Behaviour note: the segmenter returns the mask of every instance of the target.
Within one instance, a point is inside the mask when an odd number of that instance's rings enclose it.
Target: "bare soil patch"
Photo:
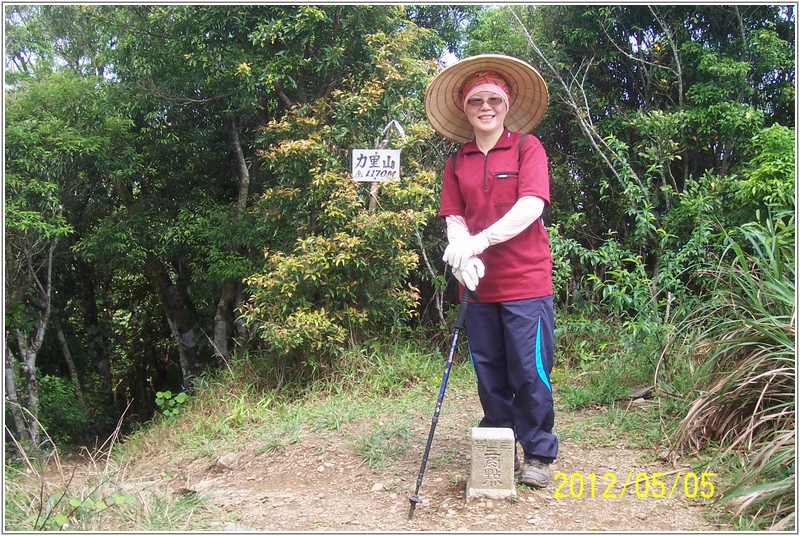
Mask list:
[[[350,422],[338,429],[311,434],[281,451],[264,451],[263,445],[233,443],[219,458],[175,459],[167,464],[152,464],[148,474],[145,459],[140,468],[127,471],[139,481],[168,486],[171,493],[195,493],[206,498],[208,505],[218,513],[218,521],[209,524],[208,530],[219,531],[300,532],[323,531],[482,531],[710,531],[722,528],[704,520],[704,499],[686,497],[681,483],[670,498],[637,497],[631,484],[620,500],[620,490],[628,474],[664,472],[668,488],[678,472],[687,473],[688,467],[660,462],[655,451],[628,448],[622,443],[610,446],[596,446],[585,440],[561,439],[560,454],[551,471],[583,475],[587,486],[580,497],[554,498],[558,480],[542,491],[518,485],[516,501],[480,499],[465,503],[465,487],[470,468],[469,430],[482,415],[477,395],[464,392],[447,393],[419,495],[425,501],[416,508],[412,521],[408,519],[408,511],[430,425],[430,413],[412,416],[410,448],[383,467],[371,467],[353,450],[352,437],[371,427],[375,422]],[[573,421],[587,418],[587,412],[556,413],[556,432]],[[606,472],[615,474],[619,480],[610,491],[618,498],[602,498],[606,484],[601,479]],[[598,475],[594,498],[589,491],[588,474]],[[173,477],[165,482],[164,472]],[[570,494],[568,485],[561,491]]]

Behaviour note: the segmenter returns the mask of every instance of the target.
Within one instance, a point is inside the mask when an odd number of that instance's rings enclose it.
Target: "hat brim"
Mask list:
[[[507,81],[511,89],[509,110],[505,120],[505,126],[513,131],[528,133],[534,129],[542,119],[548,104],[548,91],[545,81],[538,71],[527,63],[514,57],[496,54],[486,54],[470,57],[457,61],[435,75],[428,86],[425,98],[425,112],[433,128],[446,138],[461,144],[467,143],[474,139],[474,131],[462,107],[460,91],[465,81],[477,71],[490,70],[497,72]]]

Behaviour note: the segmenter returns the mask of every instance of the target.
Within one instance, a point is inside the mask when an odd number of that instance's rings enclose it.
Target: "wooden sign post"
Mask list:
[[[361,182],[371,182],[369,208],[369,213],[374,213],[377,205],[377,197],[379,186],[381,182],[400,180],[400,161],[401,149],[386,149],[391,136],[392,126],[405,140],[406,136],[402,127],[396,120],[392,120],[384,128],[382,134],[384,139],[376,138],[374,149],[354,149],[352,153],[352,172],[353,180]]]

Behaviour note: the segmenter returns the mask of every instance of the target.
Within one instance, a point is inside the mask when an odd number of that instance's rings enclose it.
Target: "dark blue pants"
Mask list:
[[[552,393],[549,377],[553,366],[554,346],[554,327],[553,298],[546,297],[498,303],[470,303],[466,316],[466,329],[470,354],[477,375],[478,391],[484,414],[479,426],[512,428],[525,453],[550,463],[557,457],[558,439],[552,432],[554,421],[554,411]]]

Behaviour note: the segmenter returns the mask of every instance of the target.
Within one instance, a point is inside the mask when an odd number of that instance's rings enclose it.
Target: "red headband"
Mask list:
[[[462,86],[461,92],[462,106],[475,93],[482,91],[492,91],[499,94],[504,97],[507,107],[509,106],[510,90],[508,83],[499,74],[494,71],[486,70],[488,71],[478,71],[467,79]]]

